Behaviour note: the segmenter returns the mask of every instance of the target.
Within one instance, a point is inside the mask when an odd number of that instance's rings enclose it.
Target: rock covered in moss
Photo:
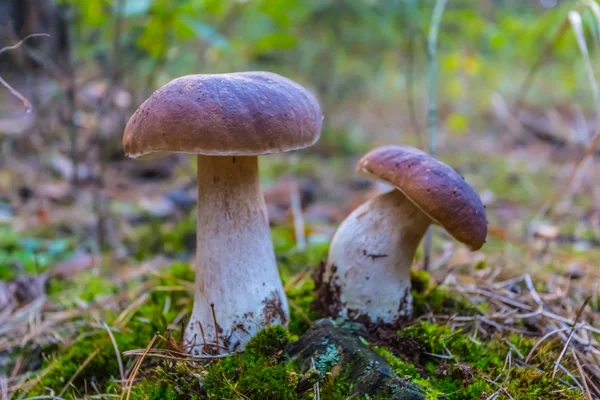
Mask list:
[[[287,354],[296,362],[300,372],[306,372],[312,369],[316,369],[324,380],[323,388],[331,393],[325,393],[334,398],[345,396],[374,396],[399,400],[420,400],[426,398],[418,387],[397,376],[386,360],[368,347],[360,335],[360,329],[352,329],[347,326],[338,326],[330,320],[324,319],[315,322],[309,330],[295,342],[289,345],[286,349]]]

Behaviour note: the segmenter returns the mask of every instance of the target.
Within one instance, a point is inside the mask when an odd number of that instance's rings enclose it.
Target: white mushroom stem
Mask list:
[[[412,304],[410,270],[417,247],[432,220],[398,190],[394,190],[367,201],[351,213],[339,227],[332,241],[323,278],[330,302],[327,306],[332,314],[346,319],[391,324],[411,316],[412,312]]]
[[[270,325],[280,324],[285,325],[289,316],[287,302],[276,264],[265,203],[260,187],[257,157],[202,156],[198,157],[198,208],[196,282],[193,311],[185,333],[186,344],[191,347],[192,354],[199,354],[203,351],[221,352],[242,350],[248,340],[260,330]]]

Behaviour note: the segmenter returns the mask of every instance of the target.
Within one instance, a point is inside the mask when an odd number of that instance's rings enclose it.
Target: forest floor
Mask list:
[[[193,159],[185,156],[150,162],[117,159],[104,165],[102,190],[95,188],[85,164],[79,166],[80,187],[75,197],[69,182],[74,166],[59,151],[34,160],[5,152],[5,168],[0,170],[0,267],[0,372],[0,391],[9,398],[149,398],[232,398],[239,399],[346,398],[354,393],[352,381],[336,365],[335,350],[328,366],[305,369],[283,355],[288,342],[297,340],[318,316],[311,310],[314,288],[311,274],[326,256],[331,234],[350,211],[385,187],[355,177],[355,161],[371,146],[361,142],[343,157],[330,143],[289,156],[261,157],[261,172],[278,262],[292,311],[288,332],[275,329],[263,331],[246,352],[221,359],[192,360],[179,353],[181,328],[192,306],[195,233],[194,206],[196,191]],[[580,149],[543,143],[529,136],[518,137],[501,129],[494,133],[440,139],[439,158],[454,167],[477,189],[487,207],[491,227],[488,242],[480,251],[473,254],[436,228],[430,274],[422,273],[422,250],[418,251],[414,272],[415,320],[397,332],[364,337],[366,345],[385,358],[400,377],[417,385],[427,398],[468,399],[592,399],[600,394],[600,209],[593,199],[598,198],[598,171],[584,162],[573,180],[569,177],[583,153]],[[300,216],[307,245],[299,249],[295,232]],[[301,198],[302,212],[290,206],[290,198],[297,195]]]

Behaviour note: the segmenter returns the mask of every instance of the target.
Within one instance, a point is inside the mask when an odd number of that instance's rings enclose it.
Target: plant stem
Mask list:
[[[437,75],[436,52],[439,27],[447,0],[437,0],[433,12],[431,25],[429,30],[427,51],[428,55],[428,126],[429,148],[429,153],[435,157],[436,151],[437,117]],[[424,246],[424,270],[429,270],[432,238],[432,228],[430,227],[426,234]]]
[[[416,6],[416,1],[410,1],[408,4],[407,9],[409,17],[409,39],[407,43],[407,67],[406,71],[407,91],[407,101],[412,125],[412,129],[416,138],[418,147],[423,150],[425,149],[422,137],[416,110],[414,87],[415,60],[416,56],[415,45],[415,41],[422,40],[424,50],[427,46],[426,37],[414,21],[417,20],[418,13]]]

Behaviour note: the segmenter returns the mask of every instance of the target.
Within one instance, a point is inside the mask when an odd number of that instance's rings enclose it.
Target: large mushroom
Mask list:
[[[474,250],[481,248],[487,236],[487,222],[485,208],[476,192],[454,169],[417,149],[405,146],[390,145],[378,148],[365,155],[357,164],[357,172],[364,177],[382,180],[392,185],[396,189],[371,199],[354,210],[341,224],[333,238],[321,280],[320,297],[325,300],[326,312],[332,316],[378,324],[395,324],[410,317],[412,313],[410,270],[416,250],[425,232],[432,223],[444,227],[449,234]]]
[[[197,354],[203,351],[219,352],[241,350],[250,338],[267,325],[287,324],[289,312],[286,299],[276,264],[265,204],[259,182],[258,155],[283,152],[312,146],[319,138],[323,119],[319,103],[305,88],[290,80],[270,72],[245,72],[241,73],[185,76],[174,80],[159,89],[138,108],[126,126],[123,138],[124,152],[131,157],[159,157],[169,152],[197,154],[198,204],[196,280],[194,306],[184,336],[191,352]]]

